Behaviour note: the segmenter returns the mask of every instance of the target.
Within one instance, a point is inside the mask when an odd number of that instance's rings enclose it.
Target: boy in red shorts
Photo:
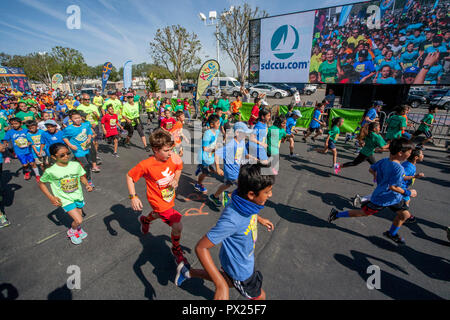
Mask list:
[[[118,115],[114,113],[114,108],[112,104],[108,104],[107,107],[107,113],[103,117],[101,121],[103,132],[109,144],[113,143],[114,147],[113,156],[117,158],[119,157],[117,153],[118,146],[119,134],[118,127],[122,132],[124,129],[120,124],[118,119]]]
[[[142,215],[139,218],[142,233],[147,234],[152,221],[160,218],[172,228],[171,234],[172,246],[172,251],[177,265],[182,262],[187,264],[187,260],[183,255],[180,245],[180,241],[182,229],[181,218],[181,214],[174,209],[175,189],[177,188],[183,166],[180,156],[173,153],[174,142],[171,134],[163,130],[159,129],[154,131],[150,136],[149,141],[154,155],[142,161],[129,171],[127,175],[127,184],[130,196],[132,209],[136,211],[143,211],[143,205],[136,193],[135,188],[135,183],[142,177],[146,179],[147,193],[147,198],[153,210],[148,216]]]

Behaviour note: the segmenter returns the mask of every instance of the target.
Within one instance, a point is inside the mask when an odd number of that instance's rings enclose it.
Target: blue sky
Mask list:
[[[180,24],[189,31],[197,34],[202,44],[201,58],[216,58],[216,43],[213,33],[215,27],[206,27],[197,16],[200,11],[208,16],[208,12],[214,10],[219,13],[232,5],[237,6],[247,2],[253,7],[258,7],[267,11],[270,16],[274,15],[358,2],[362,0],[318,0],[314,1],[298,0],[250,0],[246,1],[234,0],[171,0],[165,1],[143,0],[9,0],[0,2],[0,11],[2,15],[0,22],[0,40],[3,45],[0,51],[10,54],[25,54],[33,52],[48,52],[56,45],[75,48],[83,53],[86,62],[90,65],[98,65],[110,60],[119,69],[126,60],[132,60],[135,64],[143,62],[152,63],[149,51],[149,42],[153,40],[156,30],[172,24]],[[66,21],[69,16],[65,10],[71,5],[78,5],[81,10],[81,30],[71,30],[66,27]],[[221,51],[220,60],[223,71],[232,76],[235,68],[225,53]]]

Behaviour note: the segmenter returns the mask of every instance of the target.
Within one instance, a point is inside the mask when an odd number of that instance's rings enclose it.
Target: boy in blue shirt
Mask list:
[[[63,136],[63,132],[59,130],[58,131],[57,124],[54,120],[48,120],[44,123],[47,130],[42,134],[41,139],[43,146],[42,146],[44,149],[46,154],[45,163],[46,166],[50,164],[51,158],[50,150],[50,146],[56,143],[63,143],[64,145]]]
[[[218,115],[212,115],[208,118],[208,122],[210,129],[206,130],[203,136],[201,149],[199,153],[199,161],[200,163],[197,168],[195,175],[199,175],[197,182],[194,186],[195,190],[206,194],[207,190],[202,184],[207,175],[214,171],[213,165],[214,163],[214,154],[216,147],[217,140],[219,133],[220,123],[220,119]]]
[[[413,189],[409,190],[402,187],[405,173],[404,168],[401,163],[410,157],[413,146],[406,138],[399,138],[391,141],[389,149],[390,151],[390,157],[381,160],[371,166],[369,171],[377,182],[377,186],[372,194],[369,202],[363,203],[361,209],[339,212],[333,207],[328,218],[329,223],[339,218],[350,217],[366,217],[377,213],[387,207],[397,214],[389,231],[384,232],[383,235],[399,244],[405,244],[405,240],[397,233],[402,225],[411,215],[408,210],[409,208],[402,196],[417,197],[417,192]]]
[[[294,147],[295,143],[294,138],[294,132],[298,134],[298,131],[295,126],[296,126],[297,120],[302,117],[301,112],[298,110],[294,110],[291,117],[287,118],[286,123],[286,138],[289,142],[290,156],[291,158],[297,156],[298,156],[298,154],[294,154]],[[305,137],[304,140],[306,139]]]
[[[306,134],[303,138],[303,142],[306,142],[306,140],[312,133],[316,132],[315,136],[311,138],[314,143],[315,139],[315,138],[322,134],[323,132],[321,128],[322,126],[326,126],[326,124],[322,119],[323,114],[324,110],[324,105],[323,103],[316,106],[316,107],[313,114],[313,118],[310,123],[309,127]],[[289,135],[288,131],[287,132]]]
[[[405,174],[402,187],[404,189],[409,189],[414,183],[416,178],[423,178],[425,173],[416,173],[416,162],[422,162],[424,158],[424,155],[421,147],[416,147],[411,153],[410,157],[406,161],[402,163],[403,169],[404,167]],[[413,215],[405,221],[408,223],[412,223],[416,221],[415,217]],[[410,202],[410,196],[404,196],[403,198],[408,206]]]
[[[234,139],[221,148],[216,151],[215,156],[216,171],[220,176],[224,176],[224,183],[219,187],[215,193],[210,195],[209,198],[217,207],[221,205],[219,197],[223,192],[223,205],[225,206],[229,200],[226,190],[237,183],[240,168],[248,156],[247,149],[245,145],[245,136],[253,132],[244,122],[237,122],[234,126]],[[222,170],[219,165],[219,160],[224,159],[224,169]]]
[[[24,176],[25,181],[31,179],[31,173],[28,166],[31,166],[36,175],[36,178],[39,182],[40,175],[35,163],[33,155],[31,150],[30,143],[27,138],[28,130],[22,128],[22,121],[18,118],[11,118],[10,121],[11,129],[7,131],[3,139],[13,146],[15,154],[23,166]]]
[[[36,164],[40,166],[41,166],[42,172],[45,170],[43,158],[44,154],[44,151],[42,147],[42,135],[45,131],[38,129],[38,125],[36,121],[32,120],[31,121],[27,121],[26,124],[28,130],[27,137],[28,140],[31,144],[32,153]]]
[[[200,278],[214,282],[216,288],[214,300],[229,300],[229,288],[235,287],[243,297],[253,300],[263,300],[267,297],[262,287],[263,278],[261,273],[255,269],[255,246],[257,238],[257,222],[266,227],[269,232],[274,229],[272,222],[259,216],[259,211],[263,209],[265,203],[272,195],[272,188],[275,182],[275,175],[261,175],[261,169],[269,167],[261,164],[247,165],[242,166],[239,173],[237,190],[233,192],[230,203],[226,207],[216,224],[197,244],[195,251],[204,269],[189,269],[183,264],[178,265],[175,283],[179,287],[186,278]],[[222,243],[219,256],[223,271],[219,271],[210,254],[210,249]]]

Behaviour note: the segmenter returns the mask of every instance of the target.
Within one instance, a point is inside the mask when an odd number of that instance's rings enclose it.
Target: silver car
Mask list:
[[[280,89],[277,88],[271,85],[265,84],[259,84],[250,88],[250,95],[255,98],[260,94],[264,94],[268,97],[274,97],[278,99],[281,98],[286,97],[289,95],[287,91]]]

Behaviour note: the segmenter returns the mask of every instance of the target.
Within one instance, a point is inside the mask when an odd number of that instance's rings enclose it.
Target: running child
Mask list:
[[[183,156],[182,139],[187,140],[183,133],[183,125],[185,121],[185,117],[184,112],[180,110],[175,113],[175,118],[176,116],[177,121],[174,125],[170,131],[173,137],[175,144],[173,151],[181,157]]]
[[[386,120],[387,126],[387,128],[385,138],[388,142],[391,140],[400,138],[402,135],[402,131],[406,129],[407,125],[406,120],[404,116],[406,114],[407,106],[403,105],[401,106],[396,108],[396,114],[392,116]]]
[[[44,160],[44,166],[48,166],[49,164],[53,162],[49,149],[52,144],[59,143],[64,143],[63,139],[64,133],[58,129],[58,127],[57,123],[53,120],[47,120],[44,124],[46,129],[44,133],[42,134],[41,139],[46,156]]]
[[[274,175],[262,175],[261,171],[265,166],[258,164],[251,165],[247,164],[240,168],[237,190],[233,192],[230,203],[225,208],[216,224],[197,244],[195,250],[199,260],[204,269],[191,269],[187,266],[182,264],[178,265],[175,282],[178,287],[188,278],[200,278],[214,282],[215,288],[214,300],[229,300],[229,288],[235,287],[243,297],[253,300],[266,300],[266,292],[262,289],[263,277],[261,273],[255,269],[255,246],[257,238],[257,222],[266,227],[269,232],[275,230],[272,222],[259,216],[259,212],[264,208],[264,204],[272,195],[272,188],[275,182]],[[210,249],[220,244],[222,243],[219,255],[222,271],[218,269],[211,256]]]
[[[118,115],[114,113],[114,106],[111,104],[107,106],[107,113],[103,117],[101,121],[102,129],[106,139],[109,144],[113,143],[114,147],[113,152],[113,156],[117,158],[120,156],[117,153],[118,148],[119,134],[118,127],[122,132],[124,129],[119,122]]]
[[[146,100],[145,103],[145,107],[148,119],[147,120],[147,124],[149,125],[155,117],[155,108],[154,99],[149,95]]]
[[[291,158],[299,156],[299,155],[294,153],[294,148],[295,144],[294,137],[294,133],[296,134],[298,133],[298,129],[296,127],[297,120],[302,117],[302,116],[299,110],[296,110],[292,111],[291,116],[287,118],[286,123],[286,138],[289,142],[290,156]]]
[[[213,167],[216,147],[217,141],[219,135],[220,123],[220,119],[218,115],[212,114],[208,119],[209,129],[204,132],[202,140],[202,145],[201,149],[199,153],[199,164],[195,173],[196,177],[199,174],[197,182],[194,186],[194,189],[198,191],[203,193],[207,193],[207,189],[204,187],[203,182],[207,175],[214,171]]]
[[[31,143],[28,141],[27,136],[28,130],[22,128],[22,121],[18,118],[15,117],[10,119],[11,129],[8,130],[3,138],[3,140],[7,142],[7,147],[9,143],[13,148],[16,155],[22,165],[24,174],[24,179],[28,181],[31,177],[31,171],[29,168],[31,167],[35,174],[37,180],[39,183],[40,176],[39,171],[37,167],[30,147]]]
[[[189,98],[184,98],[183,103],[183,111],[186,119],[188,119],[188,121],[191,121],[190,110],[190,105],[188,99]]]
[[[126,178],[132,209],[136,211],[143,211],[143,205],[136,192],[135,185],[141,177],[145,177],[148,201],[153,210],[150,214],[146,215],[143,214],[138,218],[141,225],[141,231],[144,235],[149,232],[150,224],[153,220],[160,219],[165,223],[171,227],[172,252],[174,256],[177,266],[182,262],[187,265],[187,260],[183,255],[180,245],[180,240],[183,227],[181,221],[182,215],[174,209],[175,190],[178,186],[179,181],[183,166],[181,158],[173,153],[174,142],[170,133],[160,129],[152,132],[149,138],[150,145],[153,151],[154,155],[142,161],[129,171]]]
[[[267,164],[268,162],[268,158],[266,150],[267,148],[267,140],[268,124],[271,118],[271,111],[265,108],[261,108],[259,112],[259,116],[256,123],[253,128],[253,132],[254,133],[250,134],[248,145],[248,151],[251,156],[261,161],[262,163]]]
[[[341,164],[337,162],[337,149],[335,143],[336,143],[340,133],[340,131],[339,127],[341,127],[344,122],[344,119],[340,117],[337,117],[332,119],[331,129],[329,130],[327,138],[326,137],[324,148],[322,149],[319,148],[313,149],[320,153],[326,154],[330,148],[331,152],[332,150],[333,158],[333,164],[332,168],[333,168],[335,174],[339,173],[341,169]]]
[[[237,95],[234,102],[231,103],[232,113],[233,118],[238,121],[240,122],[241,120],[241,116],[240,109],[242,106],[242,102],[239,95]]]
[[[316,106],[313,114],[313,118],[310,123],[309,127],[305,135],[302,139],[304,143],[306,140],[311,134],[315,132],[316,134],[315,136],[311,138],[314,143],[316,138],[324,132],[321,128],[326,126],[326,124],[322,119],[324,112],[325,105],[326,104],[322,103]]]
[[[217,189],[215,193],[210,195],[209,198],[217,207],[223,204],[225,207],[229,200],[229,196],[226,190],[235,185],[237,185],[237,181],[239,174],[240,167],[244,163],[246,158],[248,158],[247,149],[245,143],[245,137],[253,132],[244,122],[238,122],[234,124],[234,139],[229,142],[223,147],[218,149],[215,153],[215,161],[216,171],[219,176],[224,176],[224,183]],[[222,170],[219,163],[221,158],[223,159],[224,169]],[[222,195],[222,203],[220,201],[219,196]]]
[[[424,116],[418,129],[414,132],[412,136],[412,140],[419,136],[419,135],[424,134],[425,136],[425,140],[418,144],[418,146],[422,146],[432,140],[433,138],[431,131],[431,128],[434,122],[434,115],[435,115],[437,111],[437,107],[433,106],[429,106],[428,114]]]
[[[286,128],[286,124],[287,122],[285,116],[281,115],[276,117],[271,127],[269,127],[267,137],[268,145],[267,150],[267,154],[270,159],[270,161],[275,170],[277,175],[279,168],[279,150],[281,143],[285,142],[287,137]]]
[[[42,136],[44,132],[38,128],[37,122],[32,120],[33,121],[27,121],[26,124],[28,130],[27,137],[28,140],[31,144],[32,153],[36,164],[41,167],[42,173],[45,169],[44,164],[44,157],[45,153],[44,148],[42,148],[43,143],[42,142]]]
[[[90,192],[94,189],[89,185],[85,176],[86,172],[78,162],[74,161],[70,161],[70,152],[66,145],[61,143],[55,143],[50,148],[50,152],[51,156],[56,163],[46,170],[43,175],[39,184],[40,190],[44,193],[54,206],[61,207],[73,220],[71,227],[67,232],[67,236],[73,244],[81,244],[83,240],[87,237],[87,233],[81,228],[83,212],[82,209],[85,205],[84,198],[80,182],[85,186],[87,191]],[[52,194],[48,189],[45,183],[50,183]]]
[[[171,128],[175,125],[176,121],[172,116],[172,114],[170,110],[169,109],[165,109],[164,112],[164,117],[165,118],[161,119],[161,128],[168,132],[171,132],[169,131],[173,129]]]
[[[402,188],[405,172],[401,162],[405,161],[411,154],[413,146],[407,139],[401,138],[392,140],[389,147],[390,153],[390,157],[381,160],[371,166],[369,171],[377,182],[377,186],[372,194],[369,202],[363,203],[361,209],[339,212],[333,208],[330,213],[328,220],[329,223],[339,218],[350,217],[366,217],[377,213],[387,207],[397,214],[389,231],[384,232],[383,235],[399,244],[405,244],[405,240],[397,232],[403,224],[411,215],[408,206],[402,196],[417,197],[417,192],[413,189],[410,190]]]

